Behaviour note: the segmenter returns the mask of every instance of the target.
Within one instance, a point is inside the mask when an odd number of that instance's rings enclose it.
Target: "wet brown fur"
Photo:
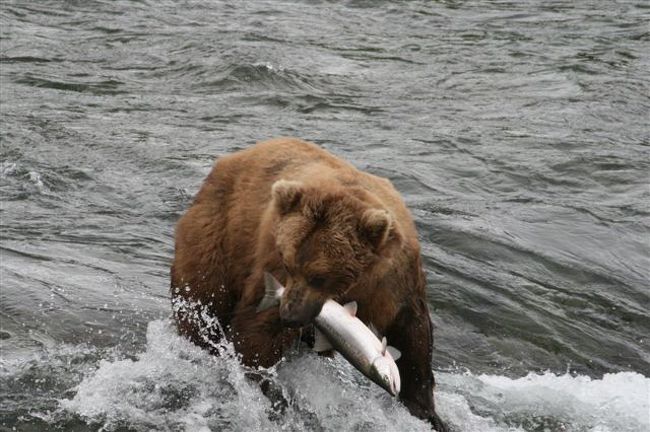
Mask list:
[[[367,324],[372,323],[403,354],[398,362],[402,383],[401,399],[414,415],[434,421],[433,389],[434,381],[431,369],[432,337],[417,235],[412,219],[400,196],[388,180],[361,171],[313,144],[293,138],[280,138],[259,143],[245,150],[220,158],[204,182],[192,205],[177,224],[175,254],[171,275],[172,298],[202,303],[211,316],[217,317],[228,338],[232,340],[246,365],[267,367],[276,363],[299,332],[282,325],[278,307],[257,314],[255,310],[264,293],[263,273],[268,270],[288,289],[281,307],[287,313],[332,298],[342,303],[357,301],[359,318]],[[199,329],[205,323],[190,316],[187,311],[177,310],[175,316],[179,331],[206,349],[223,335],[219,331],[206,339]]]

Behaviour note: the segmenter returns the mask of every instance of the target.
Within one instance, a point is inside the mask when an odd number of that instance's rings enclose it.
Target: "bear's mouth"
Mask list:
[[[283,326],[293,328],[303,327],[313,322],[320,312],[327,298],[313,290],[307,289],[300,284],[292,284],[286,287],[282,286],[270,273],[265,272],[264,276],[265,294],[263,298],[258,305],[257,312],[279,305],[280,318]]]
[[[285,302],[285,297],[283,297],[280,306],[280,317],[284,326],[292,328],[302,327],[312,323],[323,307],[324,300],[320,298],[293,300],[289,297]]]

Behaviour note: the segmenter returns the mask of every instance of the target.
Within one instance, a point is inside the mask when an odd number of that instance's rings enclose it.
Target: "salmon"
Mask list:
[[[318,352],[327,351],[333,349],[340,353],[348,362],[368,378],[394,396],[398,396],[400,389],[400,377],[398,368],[395,362],[400,357],[400,352],[393,347],[388,346],[386,338],[379,339],[374,331],[356,317],[357,303],[353,302],[342,305],[331,299],[325,302],[320,312],[314,320],[315,332],[314,350]],[[265,284],[266,292],[264,297],[258,306],[257,312],[278,305],[285,288],[270,274],[265,272]]]

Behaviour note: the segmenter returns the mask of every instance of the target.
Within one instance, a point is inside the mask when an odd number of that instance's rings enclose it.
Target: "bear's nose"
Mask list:
[[[322,302],[310,302],[298,306],[294,306],[291,304],[284,304],[280,306],[280,317],[284,326],[289,327],[299,327],[304,326],[312,322],[314,318],[318,315],[322,307]]]
[[[295,309],[297,308],[292,308],[288,305],[282,305],[280,308],[280,316],[282,323],[285,327],[290,327],[294,328],[296,327],[300,327],[307,324],[306,319],[303,313],[299,313],[302,311]]]
[[[301,327],[306,324],[301,321],[302,320],[298,320],[291,318],[282,318],[282,324],[284,327],[295,328]]]

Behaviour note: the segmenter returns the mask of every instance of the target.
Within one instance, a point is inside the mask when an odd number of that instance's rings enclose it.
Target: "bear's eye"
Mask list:
[[[308,281],[309,285],[315,288],[322,288],[327,280],[323,277],[321,276],[314,276],[316,277],[311,277]]]

